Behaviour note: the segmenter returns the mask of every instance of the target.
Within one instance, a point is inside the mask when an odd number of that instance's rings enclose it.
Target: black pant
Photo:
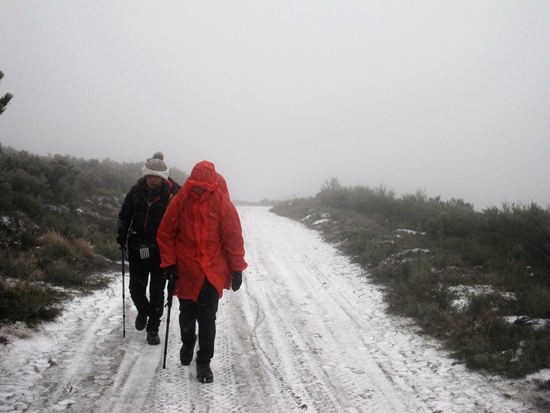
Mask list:
[[[217,291],[206,278],[204,284],[201,290],[197,301],[179,299],[180,307],[179,321],[181,334],[181,341],[187,346],[192,344],[195,336],[195,326],[197,321],[199,328],[198,333],[199,349],[196,360],[197,364],[208,364],[213,357],[214,353],[214,346],[216,331],[216,315],[218,308],[219,296]]]
[[[146,331],[151,332],[158,332],[161,318],[163,314],[164,302],[164,292],[166,280],[163,270],[158,266],[133,264],[130,261],[130,277],[129,288],[131,297],[138,312],[147,314],[148,319]],[[147,297],[147,287],[149,279],[149,273],[151,277],[149,285],[149,300]]]

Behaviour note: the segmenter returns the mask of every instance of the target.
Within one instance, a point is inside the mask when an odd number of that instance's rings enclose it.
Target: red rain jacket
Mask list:
[[[215,165],[207,161],[202,161],[195,166],[180,192],[173,198],[166,211],[157,232],[157,237],[161,258],[161,269],[176,264],[179,276],[174,292],[177,297],[197,301],[199,293],[206,277],[215,288],[221,299],[224,289],[231,289],[231,272],[242,271],[248,266],[244,259],[245,252],[240,221],[237,211],[231,202],[225,181],[215,170]],[[200,195],[193,191],[194,187],[206,188],[205,192]]]

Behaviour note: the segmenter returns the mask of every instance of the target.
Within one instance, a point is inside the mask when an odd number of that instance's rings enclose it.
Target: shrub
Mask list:
[[[68,240],[59,233],[55,231],[47,231],[41,239],[42,252],[40,254],[43,260],[48,262],[61,260],[70,261],[74,258],[72,247]]]
[[[112,261],[120,261],[122,256],[121,257],[121,252],[120,247],[115,240],[108,239],[110,240],[100,240],[94,245],[94,249],[99,255],[104,257]]]
[[[0,273],[8,274],[16,278],[21,282],[38,281],[42,279],[42,271],[38,268],[38,264],[35,256],[32,251],[14,251],[10,252],[6,252],[0,253]]]
[[[47,286],[43,286],[33,283],[19,283],[13,286],[9,286],[5,281],[0,280],[0,320],[11,322],[18,320],[34,325],[41,321],[53,320],[58,317],[61,312],[61,304],[67,297],[66,293],[55,290]]]
[[[521,310],[520,311],[527,316],[550,319],[550,289],[546,288],[532,287],[523,293],[518,292],[516,295],[518,298],[518,306]]]
[[[106,268],[107,262],[96,254],[89,241],[79,238],[70,240],[65,237],[56,231],[49,231],[40,238],[41,246],[36,252],[39,267],[44,271],[44,277],[47,281],[60,286],[69,287],[84,286],[88,281],[87,276],[93,272]]]
[[[77,272],[66,263],[62,261],[56,261],[49,265],[46,269],[46,279],[50,282],[56,285],[66,287],[75,287],[84,285],[85,281],[84,275],[80,272]]]
[[[92,263],[97,260],[97,255],[94,251],[92,246],[89,241],[81,238],[77,238],[72,241],[72,245],[75,256],[80,260],[85,262]]]

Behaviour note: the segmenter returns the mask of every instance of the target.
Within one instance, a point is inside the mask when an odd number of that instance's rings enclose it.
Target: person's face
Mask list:
[[[148,188],[153,189],[157,187],[162,181],[163,179],[160,177],[151,175],[147,175],[145,178]]]
[[[192,192],[194,192],[200,196],[201,195],[206,191],[206,189],[201,187],[195,186],[194,186],[192,190],[194,191]]]

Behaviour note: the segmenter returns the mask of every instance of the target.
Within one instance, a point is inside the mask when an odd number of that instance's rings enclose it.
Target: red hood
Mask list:
[[[195,165],[191,173],[184,186],[184,191],[188,192],[192,191],[193,187],[197,186],[205,189],[211,192],[216,190],[219,186],[218,177],[214,164],[208,161],[201,161]]]

